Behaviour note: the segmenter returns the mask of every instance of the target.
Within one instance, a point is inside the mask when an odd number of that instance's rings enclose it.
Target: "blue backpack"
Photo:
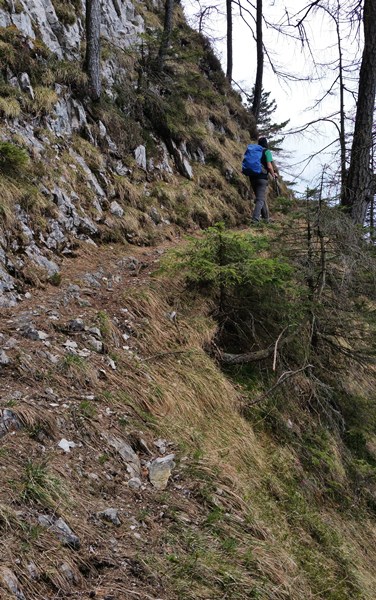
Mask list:
[[[265,173],[265,169],[262,164],[262,159],[263,153],[265,149],[261,146],[257,144],[250,144],[247,148],[243,158],[242,165],[242,173],[248,176],[256,176]]]

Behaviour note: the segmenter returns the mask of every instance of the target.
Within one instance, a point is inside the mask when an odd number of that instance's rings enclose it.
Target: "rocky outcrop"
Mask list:
[[[82,11],[77,16],[75,23],[66,26],[59,20],[52,0],[19,0],[16,7],[14,2],[8,3],[9,10],[4,8],[0,9],[0,27],[15,26],[26,36],[32,40],[36,39],[35,31],[38,30],[44,43],[58,58],[78,58],[84,34],[84,22],[85,2],[82,0]],[[140,35],[144,30],[144,23],[142,17],[136,14],[134,6],[126,0],[109,0],[103,3],[101,33],[103,37],[109,39],[114,44],[122,48],[127,48],[138,40]]]
[[[35,192],[43,195],[45,206],[43,217],[34,218],[21,202],[12,201],[12,228],[4,235],[0,229],[0,307],[12,307],[22,298],[26,283],[38,284],[47,280],[58,282],[62,254],[71,254],[79,242],[95,244],[104,229],[110,235],[115,225],[133,242],[134,232],[127,233],[127,214],[121,199],[114,190],[114,179],[128,178],[136,168],[145,177],[166,180],[176,172],[188,179],[193,179],[192,161],[205,161],[188,150],[183,141],[179,146],[153,137],[155,147],[152,159],[145,145],[139,144],[134,148],[135,167],[124,166],[121,152],[102,121],[95,118],[82,97],[75,97],[71,86],[60,83],[44,85],[43,81],[36,83],[32,72],[14,72],[8,66],[6,75],[7,83],[31,103],[37,102],[39,86],[49,93],[49,109],[31,110],[30,114],[25,110],[17,116],[9,116],[5,119],[0,141],[10,141],[26,150],[33,162],[38,160],[49,176],[42,178],[36,176],[32,182]],[[81,61],[83,41],[85,37],[85,1],[82,0],[82,8],[72,13],[73,23],[68,25],[60,15],[53,0],[20,0],[16,2],[2,2],[0,8],[0,27],[17,29],[22,35],[18,43],[37,53],[42,41],[55,58],[66,61]],[[112,47],[117,47],[123,50],[135,45],[144,31],[144,21],[129,0],[109,0],[102,4],[101,37],[110,41]],[[116,52],[102,60],[102,74],[106,82],[105,92],[109,101],[117,96],[119,79],[126,75],[125,67],[116,60]],[[169,226],[171,221],[162,206],[148,206],[145,201],[143,220],[153,228]],[[98,156],[98,168],[90,162],[83,149],[72,144],[77,137],[90,146],[89,153],[95,151]],[[144,187],[140,194],[151,195]],[[94,341],[100,352],[99,344]]]

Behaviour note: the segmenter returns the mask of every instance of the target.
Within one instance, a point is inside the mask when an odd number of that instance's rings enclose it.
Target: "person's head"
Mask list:
[[[263,147],[263,148],[268,149],[268,142],[266,137],[260,137],[258,140],[258,144]]]

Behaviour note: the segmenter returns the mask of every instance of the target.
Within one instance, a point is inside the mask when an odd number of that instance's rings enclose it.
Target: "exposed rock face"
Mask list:
[[[84,20],[85,2],[82,0],[82,13],[74,24],[65,26],[59,21],[52,0],[19,0],[23,10],[11,11],[0,9],[0,26],[5,27],[12,25],[17,27],[27,38],[35,39],[35,26],[39,30],[43,41],[50,50],[60,58],[78,58],[81,44],[84,35]],[[144,29],[143,17],[136,15],[134,6],[126,0],[109,0],[103,3],[101,33],[103,37],[122,48],[126,48],[135,43]]]
[[[37,101],[39,87],[51,94],[51,105],[49,110],[38,109],[28,117],[27,110],[19,117],[5,119],[2,140],[18,140],[17,145],[25,147],[33,162],[37,160],[48,165],[47,173],[55,176],[32,182],[38,192],[42,194],[49,208],[37,224],[21,201],[13,203],[14,218],[12,235],[3,234],[0,227],[0,307],[13,307],[22,298],[21,294],[25,291],[23,281],[29,282],[31,271],[37,283],[48,280],[58,282],[62,254],[72,254],[78,240],[93,244],[105,229],[111,229],[114,223],[121,227],[120,219],[125,223],[124,230],[131,241],[133,234],[126,229],[127,214],[120,195],[116,196],[114,177],[128,177],[132,170],[124,165],[117,144],[111,138],[104,123],[95,119],[82,98],[74,98],[73,86],[57,83],[45,86],[43,81],[35,83],[32,72],[13,73],[8,67],[7,82],[32,103]],[[58,17],[52,0],[20,0],[16,3],[10,0],[0,5],[0,27],[15,27],[25,36],[22,42],[30,49],[37,48],[41,40],[57,59],[67,61],[81,60],[82,46],[85,39],[85,0],[81,0],[82,9],[76,10],[76,21],[71,25],[64,24]],[[129,0],[108,0],[102,3],[101,36],[115,46],[125,49],[138,43],[145,28],[143,20]],[[153,173],[156,178],[167,177],[177,171],[190,180],[193,176],[190,160],[196,160],[195,156],[189,153],[184,143],[167,148],[165,143],[155,138],[157,154],[154,158],[148,158],[144,144],[139,144],[134,150],[136,168]],[[126,76],[125,67],[118,64],[115,54],[102,62],[102,75],[106,82],[107,99],[116,98],[119,78]],[[151,207],[147,219],[155,227],[171,224],[156,207]],[[97,166],[85,153],[85,143],[99,156]],[[83,149],[73,143],[78,138],[82,141]],[[94,341],[97,351],[101,351],[99,343]]]

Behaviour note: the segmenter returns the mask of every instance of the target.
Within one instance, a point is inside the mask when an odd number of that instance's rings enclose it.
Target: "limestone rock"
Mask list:
[[[171,454],[164,457],[158,458],[154,460],[150,463],[149,470],[149,479],[152,484],[156,489],[160,490],[164,490],[167,486],[168,481],[171,475],[172,470],[175,465],[174,461],[175,455]]]
[[[115,201],[113,201],[110,206],[110,213],[118,217],[122,217],[124,215],[124,211],[120,205]]]
[[[178,148],[174,142],[172,143],[173,149],[173,154],[174,158],[177,168],[181,174],[189,179],[193,179],[193,173],[192,168],[187,157],[183,155],[182,151]]]
[[[0,566],[0,582],[19,600],[26,600],[16,576],[9,568],[5,566]]]
[[[107,521],[111,522],[115,525],[118,526],[122,525],[118,515],[118,510],[113,508],[108,508],[103,511],[99,512],[98,515],[100,517]]]
[[[22,335],[27,338],[34,341],[43,341],[47,339],[48,338],[48,334],[42,331],[35,329],[35,327],[31,325],[31,326],[24,328]]]
[[[102,338],[102,335],[100,329],[97,327],[89,327],[91,328],[87,328],[87,332],[96,337],[100,339]]]
[[[123,440],[110,434],[107,438],[108,444],[115,449],[124,461],[126,465],[127,470],[131,477],[140,477],[141,466],[139,457],[138,456],[130,445]]]
[[[64,562],[60,564],[59,569],[60,572],[68,582],[72,584],[76,584],[77,582],[77,578],[74,572],[68,562],[64,561]]]
[[[135,477],[132,478],[128,480],[128,487],[132,489],[137,490],[141,488],[142,484],[141,480],[139,478]]]
[[[157,225],[161,223],[162,219],[160,214],[158,210],[154,207],[153,206],[150,210],[149,214],[153,222]]]
[[[0,366],[4,366],[9,365],[11,361],[10,359],[4,350],[0,350]]]
[[[89,336],[87,339],[88,344],[93,348],[96,352],[101,353],[103,352],[103,343],[99,340],[92,336]]]
[[[80,541],[78,537],[74,534],[70,528],[62,518],[55,519],[54,517],[47,515],[38,515],[38,521],[41,526],[46,528],[50,530],[62,543],[65,546],[71,547],[73,549],[78,549],[80,546]]]
[[[141,145],[136,148],[134,153],[135,155],[135,159],[138,166],[146,170],[147,165],[146,154],[146,150],[145,146]]]
[[[34,91],[31,84],[29,75],[25,72],[24,72],[20,74],[19,81],[21,89],[21,90],[28,94],[33,100],[34,98]]]
[[[5,408],[2,410],[0,410],[0,438],[4,437],[8,432],[18,430],[22,428],[22,424],[17,414],[11,410]]]
[[[69,321],[68,326],[69,331],[78,332],[84,331],[85,329],[85,324],[83,320],[79,318]]]

